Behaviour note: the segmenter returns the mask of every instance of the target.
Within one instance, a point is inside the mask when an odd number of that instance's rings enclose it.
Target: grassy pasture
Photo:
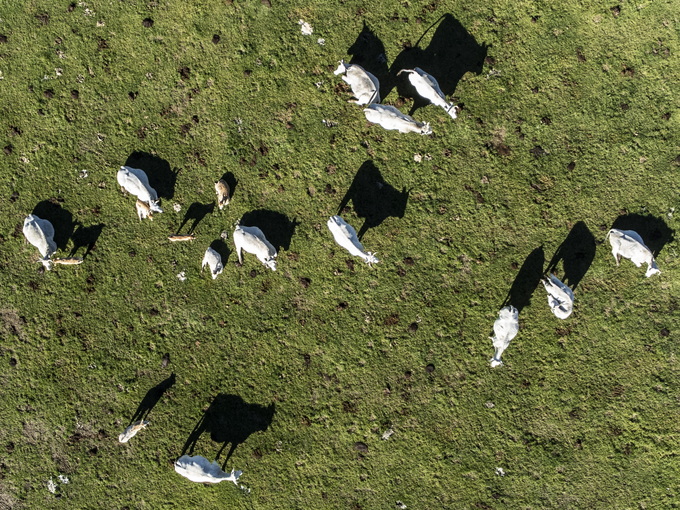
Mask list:
[[[0,300],[0,508],[100,508],[391,509],[400,501],[411,509],[672,508],[680,506],[679,362],[674,353],[680,334],[676,218],[680,145],[680,25],[677,2],[384,1],[280,2],[276,0],[24,2],[10,0],[0,10]],[[432,125],[434,136],[402,135],[369,124],[332,71],[341,58],[359,63],[380,78],[382,100]],[[564,322],[551,315],[543,288],[532,288],[569,235],[580,242],[568,254],[588,270],[577,283],[574,314]],[[627,260],[618,269],[604,238],[611,225],[636,225],[657,254],[661,274],[648,279]],[[269,272],[251,255],[238,267],[230,235],[236,221],[245,217],[272,234],[279,248],[278,271]],[[20,226],[31,211],[54,222],[60,256],[86,256],[82,265],[42,271],[36,249],[25,243]],[[127,162],[147,169],[165,212],[142,224],[116,182],[116,170]],[[240,487],[194,485],[174,473],[171,463],[188,450],[243,472]],[[504,368],[490,370],[492,324],[509,293],[523,304],[520,332],[504,355]],[[455,122],[440,108],[419,103],[399,68],[419,65],[435,76],[462,110]],[[382,261],[372,270],[336,246],[324,222],[339,211],[358,230],[366,222],[363,244]],[[215,280],[200,272],[200,260],[210,244],[222,252],[226,270]],[[225,174],[236,183],[233,201],[223,212],[216,210],[213,182]],[[117,443],[118,434],[140,414],[152,424],[126,444]],[[167,235],[188,232],[195,223],[196,241],[170,244]],[[300,34],[300,18],[314,26],[311,37]],[[46,488],[50,477],[60,485],[53,496]]]

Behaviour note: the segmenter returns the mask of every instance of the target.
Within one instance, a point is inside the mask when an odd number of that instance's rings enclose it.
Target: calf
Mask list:
[[[353,94],[357,99],[349,102],[354,102],[358,105],[376,103],[380,103],[379,89],[380,85],[378,79],[372,74],[366,71],[358,65],[346,64],[341,60],[338,67],[334,72],[335,76],[345,72],[345,75],[341,78],[351,86]]]
[[[26,217],[24,222],[23,231],[24,235],[28,242],[38,249],[43,258],[40,260],[48,271],[52,268],[52,262],[49,258],[57,251],[57,246],[53,239],[55,231],[52,224],[47,220],[42,219],[37,216],[31,214]]]
[[[498,317],[494,323],[494,336],[492,339],[495,350],[494,356],[490,361],[491,367],[502,366],[501,355],[508,346],[511,340],[515,337],[519,330],[518,311],[514,306],[506,306],[501,309]]]
[[[454,104],[449,104],[444,94],[441,90],[438,83],[434,77],[425,72],[417,66],[414,70],[403,69],[396,74],[399,75],[403,72],[408,73],[409,80],[415,88],[419,95],[428,100],[433,104],[441,107],[454,119],[457,117]]]
[[[243,264],[242,257],[242,251],[253,254],[267,267],[276,272],[276,262],[277,252],[273,245],[266,239],[262,231],[256,227],[248,227],[237,225],[233,235],[235,245],[239,263]]]
[[[142,170],[124,166],[121,167],[117,174],[117,180],[120,186],[132,195],[137,196],[139,200],[148,204],[151,211],[155,212],[162,213],[162,209],[158,205],[159,199],[156,191],[150,185],[146,173]]]
[[[429,123],[421,123],[409,116],[402,113],[396,108],[390,105],[370,104],[364,111],[367,121],[381,125],[386,130],[397,130],[401,133],[418,133],[422,135],[428,135],[432,133]]]
[[[327,225],[334,237],[335,241],[352,255],[362,258],[370,267],[374,264],[379,262],[374,253],[369,252],[365,252],[362,244],[359,240],[355,229],[344,221],[340,216],[334,215],[328,220]]]
[[[206,251],[202,263],[202,271],[207,264],[211,271],[212,278],[215,279],[218,275],[222,273],[224,267],[219,253],[213,249],[209,247]]]
[[[137,212],[140,222],[144,219],[148,217],[153,222],[153,213],[151,210],[149,205],[142,201],[138,199],[135,204]]]
[[[548,294],[548,302],[551,309],[555,316],[561,319],[565,319],[570,316],[573,310],[573,304],[574,298],[573,291],[555,276],[551,275],[549,280],[541,280]]]
[[[230,200],[230,190],[229,186],[225,180],[221,179],[215,183],[215,189],[217,194],[218,200],[218,205],[220,210],[222,210],[224,206],[229,204]]]
[[[625,230],[611,229],[607,235],[612,247],[612,251],[618,267],[620,263],[621,257],[629,259],[634,263],[636,267],[640,267],[645,262],[648,266],[645,277],[649,277],[660,272],[660,271],[654,259],[652,251],[645,245],[642,239],[637,232],[630,230]]]

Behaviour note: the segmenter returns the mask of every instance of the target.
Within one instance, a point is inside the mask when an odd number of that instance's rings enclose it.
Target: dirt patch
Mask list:
[[[624,63],[623,65],[623,69],[621,73],[621,75],[627,77],[631,77],[631,79],[634,75],[634,69],[630,68],[628,68]]]
[[[54,95],[54,91],[50,89],[43,91],[43,93],[44,97],[48,99],[52,99]]]
[[[71,93],[71,98],[74,100],[78,100],[79,98],[79,91],[77,90],[72,90]]]
[[[432,364],[428,364],[425,368],[426,372],[429,373],[433,373],[435,370],[435,366]]]
[[[39,420],[28,420],[23,423],[23,429],[22,434],[28,444],[35,445],[43,443],[48,439],[48,432],[44,423]]]
[[[625,387],[623,386],[616,386],[612,388],[612,396],[614,397],[618,397],[624,394],[625,392]]]
[[[552,122],[550,118],[546,117],[544,117],[541,119],[541,123],[544,125],[551,125]]]
[[[258,460],[262,458],[263,456],[262,452],[258,449],[254,449],[252,453],[252,457]]]
[[[76,5],[75,3],[70,3],[67,9],[67,12],[70,13],[74,11],[76,7]]]
[[[469,186],[465,184],[464,188],[475,195],[477,200],[477,203],[482,204],[485,202],[484,199],[480,193]]]
[[[182,80],[183,81],[187,81],[189,78],[190,74],[190,70],[188,67],[184,66],[178,69],[178,71]]]
[[[611,10],[613,16],[617,18],[620,14],[621,10],[619,6],[615,6],[610,9],[610,12]]]
[[[244,77],[250,77],[252,73],[252,70],[245,70],[243,73]]]
[[[192,126],[190,126],[192,125],[188,123],[183,125],[180,128],[180,132],[181,136],[186,137],[186,136],[189,132]]]
[[[571,162],[567,167],[568,172],[569,171],[573,171],[575,168],[575,162]]]
[[[354,261],[351,259],[346,259],[346,261],[345,262],[348,269],[348,270],[352,271],[356,270],[355,269]]]
[[[399,314],[393,314],[384,319],[384,324],[385,326],[389,326],[396,325],[399,321]]]
[[[153,27],[154,23],[154,22],[151,18],[147,18],[142,21],[142,23],[143,27],[148,28],[149,28]]]
[[[6,145],[3,150],[6,156],[7,155],[11,155],[13,151],[13,147],[10,145]]]
[[[212,43],[215,44],[219,44],[221,40],[220,36],[216,34],[212,36]]]
[[[309,278],[303,277],[299,277],[299,282],[304,289],[305,287],[305,289],[309,287],[311,283],[311,281]]]
[[[414,266],[414,260],[410,257],[406,257],[403,261],[404,264],[411,267]]]
[[[536,146],[528,152],[534,155],[534,157],[538,158],[544,155],[545,155],[545,151],[540,146]]]
[[[18,360],[16,358],[12,357],[9,362],[10,366],[12,367],[16,367],[18,363]]]
[[[167,367],[170,362],[170,357],[169,353],[167,353],[163,355],[161,364],[161,368],[163,368]]]
[[[660,117],[664,120],[669,120],[671,118],[671,114],[670,112],[665,114]]]
[[[368,453],[368,447],[365,443],[361,442],[358,442],[354,443],[354,449],[362,453]]]
[[[660,336],[663,337],[668,337],[670,333],[668,329],[665,328],[660,331]]]
[[[17,336],[23,341],[25,336],[23,329],[23,325],[27,322],[19,316],[14,309],[6,308],[0,310],[0,319],[4,332]]]
[[[338,84],[334,87],[334,93],[337,95],[342,95],[348,93],[350,90],[348,86],[343,82]]]
[[[0,35],[0,43],[5,44],[3,43],[7,43],[8,39],[6,35]]]
[[[343,412],[351,414],[355,414],[357,412],[356,405],[354,402],[344,401],[342,405],[343,405]]]
[[[252,270],[250,273],[250,277],[253,278],[254,278],[258,275],[257,274],[256,270]]]
[[[268,8],[271,8],[271,4],[270,0],[261,0],[261,4]]]
[[[136,92],[129,92],[128,97],[130,101],[134,101],[138,95],[138,93]]]
[[[489,65],[495,65],[496,61],[495,57],[489,56],[485,58],[485,63]]]
[[[348,304],[347,302],[343,301],[344,302],[339,302],[336,308],[337,311],[343,311],[347,309],[349,305]]]
[[[419,325],[418,324],[414,322],[415,323],[411,323],[408,328],[408,332],[412,334],[416,333],[419,327]]]
[[[586,59],[583,54],[582,55],[581,49],[577,49],[577,56],[578,62],[585,62],[586,60]]]
[[[36,15],[35,18],[43,25],[48,25],[49,23],[49,16],[47,13],[43,13],[43,14]]]
[[[18,191],[17,193],[15,190],[10,197],[9,201],[12,203],[16,202],[16,201],[19,197]]]
[[[98,38],[98,43],[97,41],[98,46],[98,50],[101,51],[108,48],[108,44],[106,40],[102,38]]]

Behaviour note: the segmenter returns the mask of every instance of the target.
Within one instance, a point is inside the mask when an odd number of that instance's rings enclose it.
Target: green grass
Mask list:
[[[648,279],[627,260],[617,269],[607,243],[598,245],[593,264],[577,289],[574,314],[564,323],[552,316],[541,287],[520,315],[522,329],[504,355],[503,369],[489,369],[491,327],[524,259],[541,244],[548,261],[574,224],[584,220],[599,244],[621,211],[656,216],[674,230],[677,219],[666,216],[678,203],[680,25],[676,2],[621,3],[618,17],[610,9],[616,3],[388,1],[359,13],[359,1],[317,3],[244,1],[88,2],[67,13],[69,2],[5,2],[1,15],[0,142],[11,154],[0,154],[0,346],[0,508],[395,508],[398,499],[412,509],[671,508],[679,506],[679,362],[674,353],[679,334],[677,242],[667,243],[657,258],[662,274]],[[436,106],[420,107],[413,116],[432,123],[434,138],[404,135],[367,125],[360,107],[348,103],[331,71],[367,25],[382,42],[388,66],[447,12],[496,60],[462,77],[453,94],[464,107],[455,122]],[[171,467],[204,411],[218,394],[237,395],[250,404],[276,407],[270,428],[253,434],[237,447],[226,468],[242,469],[250,495],[228,483],[207,487],[180,478]],[[373,270],[355,258],[353,272],[326,227],[361,165],[371,159],[387,184],[410,192],[404,218],[391,217],[365,234],[364,245],[382,260]],[[199,272],[204,250],[225,231],[245,213],[266,207],[299,222],[274,274],[249,255],[239,269],[233,252],[217,280]],[[80,266],[39,273],[37,252],[16,229],[41,201],[57,198],[72,224],[103,227],[94,250]],[[153,222],[138,223],[132,197],[121,195],[115,173],[133,152],[154,153],[178,173],[173,195]],[[214,201],[213,182],[227,171],[239,181],[230,207],[207,215],[189,244],[168,243],[192,202]],[[125,445],[116,441],[148,390],[174,373],[177,381],[148,416],[152,424]],[[222,446],[205,433],[193,452],[213,460]],[[71,480],[52,496],[45,483],[61,473]],[[312,23],[314,35],[301,36],[298,18]],[[342,215],[358,230],[364,220],[352,211]],[[396,433],[386,442],[380,436],[391,426]],[[548,153],[536,158],[530,151],[538,146]],[[71,239],[59,255],[68,255],[75,243]],[[426,49],[436,26],[420,42]],[[415,164],[414,153],[433,156]],[[398,102],[396,89],[383,102]],[[190,68],[185,82],[177,70]],[[329,130],[321,119],[339,123]]]

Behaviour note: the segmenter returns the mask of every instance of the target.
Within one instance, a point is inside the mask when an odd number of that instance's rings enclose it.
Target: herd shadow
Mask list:
[[[516,277],[502,306],[512,305],[520,312],[530,304],[531,297],[533,293],[538,286],[544,274],[543,268],[545,261],[543,246],[540,246],[531,252],[522,265]]]
[[[54,235],[53,239],[59,250],[65,250],[69,240],[72,236],[77,223],[74,222],[72,213],[61,207],[60,203],[55,200],[45,200],[38,203],[33,210],[32,214],[37,216],[42,219],[47,220],[51,223],[54,229]]]
[[[202,434],[209,433],[211,440],[222,445],[214,460],[218,459],[228,444],[232,444],[224,460],[223,469],[236,448],[247,440],[250,435],[259,431],[266,431],[272,423],[275,410],[274,402],[268,406],[247,403],[240,396],[221,393],[212,402],[192,431],[183,448],[182,455],[187,454],[191,455]]]
[[[577,286],[586,274],[594,259],[596,252],[596,245],[594,237],[583,220],[574,225],[566,238],[558,248],[548,265],[547,273],[555,272],[559,263],[562,262],[563,273],[565,277],[560,279],[574,291]]]
[[[173,172],[168,161],[157,156],[144,152],[134,152],[126,159],[125,166],[141,169],[145,172],[148,178],[150,186],[156,190],[159,198],[170,199],[174,197],[175,186],[178,172]]]
[[[142,420],[147,420],[150,413],[165,393],[167,391],[175,384],[176,380],[174,372],[172,375],[148,391],[130,420],[130,424]]]
[[[250,227],[258,227],[263,233],[268,241],[274,246],[277,251],[288,250],[296,228],[301,223],[296,220],[290,221],[287,216],[278,212],[265,209],[258,209],[244,214],[239,223],[240,225]]]
[[[630,214],[626,214],[618,217],[614,222],[611,228],[621,230],[633,230],[639,234],[648,248],[652,251],[654,257],[657,258],[660,252],[666,244],[673,240],[673,230],[669,228],[664,220],[650,215]]]
[[[358,233],[360,241],[368,229],[377,227],[389,217],[404,218],[409,192],[405,187],[400,191],[384,181],[380,171],[372,161],[365,161],[357,172],[348,190],[339,205],[338,214],[341,214],[351,199],[354,209],[358,217],[365,219]]]
[[[211,202],[207,204],[202,204],[199,202],[195,202],[190,205],[187,211],[182,222],[177,230],[177,234],[179,234],[184,226],[191,220],[193,220],[193,224],[189,227],[188,234],[193,234],[197,226],[208,214],[212,213],[215,207],[215,202]]]
[[[224,241],[220,239],[216,239],[210,244],[210,248],[214,250],[219,254],[221,258],[222,264],[226,267],[230,255],[231,255],[232,251]]]
[[[396,86],[399,96],[415,98],[410,113],[412,115],[420,107],[430,103],[418,95],[405,75],[397,76],[399,70],[419,67],[436,78],[443,93],[447,96],[452,95],[462,77],[468,72],[479,74],[483,71],[484,62],[487,56],[488,48],[486,44],[479,44],[475,39],[456,18],[447,13],[427,28],[415,44],[405,42],[403,50],[399,53],[389,68],[385,59],[385,48],[381,41],[370,28],[365,25],[354,43],[346,52],[352,56],[350,63],[359,65],[377,77],[380,82],[380,96],[383,100]],[[424,41],[428,33],[434,29],[434,33],[426,46]]]

